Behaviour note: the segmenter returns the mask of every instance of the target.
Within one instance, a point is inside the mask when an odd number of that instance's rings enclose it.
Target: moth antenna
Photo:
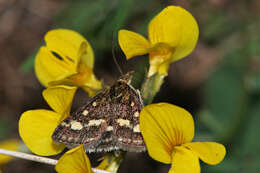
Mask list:
[[[116,65],[118,70],[119,70],[120,74],[123,75],[123,72],[116,58],[115,53],[115,48],[114,44],[115,34],[113,30],[112,46],[112,53],[113,59]]]

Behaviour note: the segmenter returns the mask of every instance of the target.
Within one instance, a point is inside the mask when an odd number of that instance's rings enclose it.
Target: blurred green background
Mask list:
[[[19,138],[17,127],[20,114],[25,110],[41,108],[49,108],[40,95],[43,88],[36,79],[33,69],[34,57],[38,49],[43,43],[43,36],[49,30],[55,28],[64,28],[76,30],[87,38],[95,51],[95,74],[107,84],[112,84],[120,74],[113,61],[111,52],[114,47],[116,57],[123,71],[133,70],[142,71],[147,61],[146,57],[135,58],[127,62],[117,43],[117,30],[122,29],[129,29],[147,35],[147,25],[152,17],[167,5],[179,5],[190,11],[197,20],[200,28],[200,37],[196,48],[193,53],[186,58],[171,65],[169,74],[161,90],[156,97],[154,102],[169,102],[185,108],[193,114],[196,124],[196,140],[212,140],[222,142],[227,148],[227,154],[225,160],[217,166],[209,166],[202,164],[202,172],[213,173],[260,173],[260,138],[258,137],[260,120],[260,9],[260,0],[183,0],[173,1],[157,0],[51,0],[0,0],[0,94],[0,141],[15,137]],[[150,159],[146,153],[142,154],[129,153],[118,172],[168,172],[169,166],[161,164]],[[52,166],[16,159],[10,163],[1,166],[4,173],[14,172],[55,172]],[[79,93],[76,98],[73,107],[77,108],[89,98]]]

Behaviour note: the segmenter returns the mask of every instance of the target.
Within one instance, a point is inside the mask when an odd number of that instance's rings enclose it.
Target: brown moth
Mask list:
[[[106,152],[116,150],[121,150],[135,152],[141,152],[146,150],[145,146],[139,127],[139,114],[144,105],[139,91],[130,85],[132,76],[132,72],[129,72],[118,79],[110,88],[103,91],[94,97],[93,99],[83,106],[77,111],[61,122],[55,130],[52,136],[53,140],[57,142],[66,144],[69,147],[74,147],[83,144],[86,152]]]

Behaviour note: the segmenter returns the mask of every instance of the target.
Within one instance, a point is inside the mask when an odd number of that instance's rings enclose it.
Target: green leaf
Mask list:
[[[216,173],[239,173],[237,172],[241,173],[241,167],[242,167],[239,160],[231,157],[226,157],[220,164],[216,165],[207,165],[204,167],[203,168],[201,172]]]
[[[241,150],[245,153],[243,154],[248,154],[256,156],[260,158],[260,141],[259,134],[260,116],[260,102],[259,100],[257,104],[251,105],[251,110],[248,115],[247,117],[248,121],[246,124],[246,128],[244,128],[244,137],[242,141],[242,146]]]
[[[228,59],[225,59],[208,81],[206,85],[206,89],[205,100],[206,108],[214,118],[211,118],[216,122],[220,122],[221,126],[217,128],[217,136],[222,140],[226,142],[234,139],[234,134],[238,133],[238,131],[244,120],[247,112],[248,100],[248,96],[246,90],[244,86],[244,67],[243,56],[239,57],[238,52],[234,51],[233,56],[229,55]],[[210,121],[204,125],[210,127],[212,125]]]
[[[34,53],[33,55],[32,55],[28,58],[25,60],[21,66],[21,70],[23,73],[27,73],[31,71],[31,69],[32,71],[34,67],[35,55]]]
[[[30,56],[25,60],[21,66],[20,70],[22,71],[20,72],[27,73],[33,70],[34,66],[35,58],[36,55],[38,50],[39,50],[39,46],[38,48],[34,49],[31,55],[32,56]]]

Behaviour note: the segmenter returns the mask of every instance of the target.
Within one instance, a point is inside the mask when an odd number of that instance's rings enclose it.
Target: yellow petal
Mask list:
[[[53,86],[49,87],[42,92],[44,98],[50,107],[56,112],[62,116],[60,120],[61,121],[65,118],[66,118],[65,116],[69,115],[72,103],[77,87],[73,87],[61,85],[57,86]]]
[[[52,111],[44,110],[31,110],[23,113],[19,121],[19,133],[24,142],[29,149],[34,153],[38,155],[46,156],[53,155],[60,153],[65,147],[65,145],[63,144],[59,144],[54,142],[51,137],[53,132],[60,122],[61,115],[58,114]]]
[[[88,87],[88,88],[97,90],[102,89],[101,81],[97,80],[96,76],[94,75],[93,71],[88,65],[83,62],[80,62],[79,67],[79,73],[77,75],[73,75],[70,77],[69,78],[75,83],[79,86],[82,87]]]
[[[170,58],[171,54],[160,54],[160,53],[156,55],[155,52],[151,52],[149,56],[149,61],[150,65],[148,73],[148,77],[150,77],[156,73],[160,74],[158,75],[162,75],[166,76],[168,73],[168,69],[171,63]]]
[[[193,119],[189,112],[184,109],[177,106],[166,103],[159,103],[157,104],[152,104],[144,107],[140,114],[140,129],[147,147],[148,153],[152,158],[161,162],[166,163],[171,163],[171,156],[173,148],[178,145],[191,141],[194,135],[194,124]]]
[[[4,141],[0,142],[0,149],[5,149],[13,151],[17,151],[19,148],[20,141],[15,139],[11,139]],[[8,162],[12,159],[12,157],[4,155],[1,155],[0,153],[0,164],[4,164]]]
[[[83,85],[81,86],[89,95],[90,96],[92,97],[96,95],[98,91],[102,89],[102,85],[101,81],[98,80],[92,71],[89,74],[89,76]]]
[[[93,69],[94,63],[94,52],[91,46],[88,42],[83,42],[81,45],[81,46],[79,50],[79,57],[81,57],[80,61],[83,61],[89,68]]]
[[[82,58],[78,55],[82,55],[82,49],[86,48],[85,54],[84,57],[84,61],[85,59],[87,63],[92,69],[94,62],[94,56],[93,51],[90,45],[86,39],[78,33],[74,31],[66,29],[56,29],[48,32],[45,36],[45,38],[46,44],[49,49],[54,51],[58,53],[62,53],[63,55],[67,56],[76,62],[77,62]]]
[[[151,45],[152,47],[159,43],[165,43],[169,45],[174,48],[174,52],[171,58],[171,61],[175,61],[184,57],[188,55],[194,48],[197,42],[199,32],[197,23],[193,16],[189,12],[182,8],[177,6],[169,6],[164,9],[156,16],[152,20],[149,24],[148,32]]]
[[[59,160],[55,168],[58,173],[91,173],[94,171],[92,171],[90,162],[86,154],[85,154],[83,145],[81,145],[71,150],[70,150],[63,155]]]
[[[77,68],[77,64],[74,62],[69,60],[65,61],[61,59],[58,58],[52,54],[48,48],[43,46],[40,49],[36,56],[35,63],[35,72],[37,77],[43,86],[47,87],[49,82],[61,79],[65,77],[76,73]]]
[[[96,94],[98,90],[102,89],[102,85],[101,81],[98,80],[94,74],[92,69],[91,69],[84,63],[81,64],[79,68],[80,69],[78,73],[68,76],[66,78],[52,82],[49,83],[49,86],[65,85],[70,86],[74,86],[81,87],[91,96],[97,95]]]
[[[119,44],[121,48],[126,56],[127,59],[129,59],[133,57],[138,55],[142,55],[148,53],[150,45],[146,38],[137,33],[126,30],[120,30],[118,34],[118,38]]]
[[[195,153],[196,153],[199,158],[203,161],[208,164],[213,165],[220,163],[224,158],[226,153],[225,147],[221,144],[214,142],[191,142],[193,143],[188,143],[183,145],[188,148],[194,152]]]
[[[200,165],[198,156],[197,156],[191,151],[182,146],[178,146],[177,148],[176,146],[172,154],[172,164],[169,173],[200,173]]]
[[[77,73],[77,67],[80,61],[84,61],[90,68],[93,68],[94,60],[94,56],[93,51],[89,43],[79,34],[73,31],[64,29],[59,29],[55,30],[50,30],[45,36],[46,43],[47,45],[40,48],[40,49],[36,56],[35,63],[35,69],[36,75],[41,83],[45,86],[48,86],[48,83],[54,81],[63,79],[73,74]]]

